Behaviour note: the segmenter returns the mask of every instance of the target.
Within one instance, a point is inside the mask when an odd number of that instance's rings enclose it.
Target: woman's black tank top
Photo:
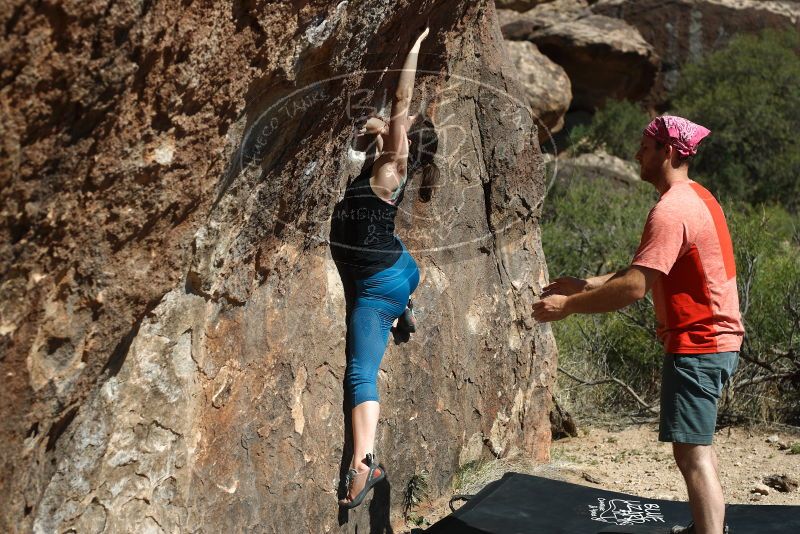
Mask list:
[[[362,279],[388,268],[396,262],[403,250],[402,244],[395,235],[395,217],[405,189],[405,179],[402,183],[394,205],[377,197],[370,184],[371,168],[368,167],[348,186],[343,200],[335,207],[331,225],[331,235],[330,246],[333,259],[347,268],[352,276],[357,279]]]

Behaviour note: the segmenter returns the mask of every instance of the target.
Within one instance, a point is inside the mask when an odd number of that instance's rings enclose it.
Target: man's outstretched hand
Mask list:
[[[382,118],[378,117],[370,117],[365,123],[363,127],[358,131],[358,136],[367,135],[388,134],[388,125]]]
[[[542,289],[541,300],[535,303],[533,307],[533,313],[534,319],[538,322],[550,322],[560,320],[570,315],[565,308],[568,296],[584,291],[587,285],[587,281],[579,278],[569,276],[557,278]]]
[[[568,296],[553,294],[533,304],[533,317],[538,322],[549,322],[561,320],[569,315],[565,307]]]
[[[587,285],[587,281],[576,277],[566,276],[568,277],[563,277],[557,278],[544,288],[543,289],[541,297],[544,298],[554,295],[560,295],[569,296],[584,291]]]

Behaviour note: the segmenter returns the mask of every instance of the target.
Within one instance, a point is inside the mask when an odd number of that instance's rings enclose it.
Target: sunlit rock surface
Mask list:
[[[61,4],[15,1],[2,12],[2,201],[0,333],[0,415],[0,494],[4,495],[0,527],[5,532],[364,532],[400,522],[403,489],[415,473],[429,470],[429,497],[445,496],[458,466],[485,456],[523,454],[545,461],[549,443],[548,415],[556,355],[550,331],[531,320],[531,304],[547,278],[537,229],[545,179],[528,100],[507,58],[492,3],[464,1],[381,2],[261,1],[222,3],[88,0]],[[433,35],[424,43],[414,108],[427,110],[439,130],[440,188],[423,204],[412,181],[398,217],[398,231],[421,267],[421,282],[414,299],[422,326],[407,344],[390,343],[378,382],[384,404],[376,449],[391,483],[378,489],[372,502],[349,514],[339,513],[335,495],[348,458],[341,386],[345,361],[345,295],[327,244],[332,209],[366,157],[353,135],[368,114],[385,112],[396,74],[414,32],[429,19]]]

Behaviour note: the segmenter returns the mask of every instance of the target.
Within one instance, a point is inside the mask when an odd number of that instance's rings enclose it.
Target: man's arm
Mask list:
[[[613,311],[623,308],[644,297],[654,281],[659,272],[655,270],[638,266],[631,266],[608,277],[606,281],[594,289],[568,297],[566,304],[566,310],[568,314],[575,313],[601,313]]]
[[[543,288],[541,298],[545,298],[551,295],[560,295],[569,296],[580,292],[593,290],[601,286],[618,273],[613,272],[602,275],[586,279],[582,279],[569,276],[556,278],[549,284]]]
[[[534,304],[534,318],[540,322],[548,322],[562,319],[573,313],[601,313],[613,311],[623,308],[644,297],[660,273],[659,271],[639,266],[633,266],[618,272],[586,280],[587,286],[591,284],[594,288],[567,295],[551,294]]]
[[[586,279],[586,286],[583,291],[588,291],[596,289],[603,285],[618,274],[620,272],[613,272]]]

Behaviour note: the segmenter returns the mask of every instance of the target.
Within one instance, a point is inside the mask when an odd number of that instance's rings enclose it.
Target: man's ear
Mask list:
[[[664,149],[666,153],[666,158],[669,162],[671,166],[675,166],[675,152],[676,152],[674,147],[667,143],[664,144]]]
[[[666,145],[670,148],[670,160],[671,164],[675,169],[680,167],[685,163],[681,159],[678,149],[670,145]]]

